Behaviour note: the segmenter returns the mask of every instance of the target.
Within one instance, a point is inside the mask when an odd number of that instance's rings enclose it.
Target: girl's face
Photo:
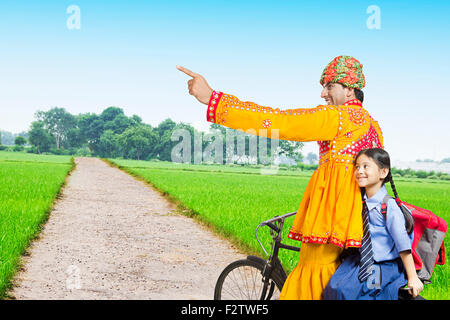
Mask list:
[[[383,181],[386,177],[389,172],[389,168],[379,168],[376,162],[372,159],[363,154],[358,157],[356,162],[354,175],[357,182],[360,187],[368,188],[377,187],[382,187]]]

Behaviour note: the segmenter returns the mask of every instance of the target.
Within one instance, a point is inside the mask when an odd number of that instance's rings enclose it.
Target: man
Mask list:
[[[344,248],[361,247],[362,233],[362,206],[360,189],[353,178],[354,165],[353,161],[356,154],[363,149],[383,146],[382,134],[378,124],[362,106],[363,94],[361,90],[365,85],[365,79],[360,62],[351,56],[338,56],[327,65],[319,81],[323,87],[321,96],[328,104],[309,109],[302,108],[282,110],[242,101],[232,95],[213,90],[202,76],[180,66],[176,68],[192,77],[188,82],[189,93],[208,106],[207,113],[207,121],[220,124],[235,129],[243,130],[254,129],[258,134],[283,140],[304,141],[318,141],[320,159],[318,168],[312,175],[304,194],[288,237],[302,242],[299,263],[289,276],[282,290],[280,299],[321,299],[324,288],[340,263],[339,256]]]

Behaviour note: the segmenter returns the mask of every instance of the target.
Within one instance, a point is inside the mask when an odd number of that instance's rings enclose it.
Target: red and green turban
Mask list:
[[[322,85],[325,83],[333,82],[334,83],[340,83],[348,87],[362,89],[365,85],[365,78],[362,69],[363,65],[356,59],[350,56],[338,56],[331,61],[324,70],[320,79],[320,84]]]

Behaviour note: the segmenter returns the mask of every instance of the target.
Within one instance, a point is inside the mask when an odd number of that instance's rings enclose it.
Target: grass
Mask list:
[[[297,169],[284,167],[279,167],[275,169],[268,169],[260,165],[244,166],[233,164],[229,165],[207,164],[196,165],[192,164],[175,163],[163,161],[143,161],[133,160],[115,159],[110,161],[121,167],[149,169],[157,169],[176,170],[202,172],[210,172],[237,173],[265,175],[299,176],[308,177],[312,174],[312,171],[302,171]]]
[[[163,162],[154,162],[119,160],[109,160],[131,174],[141,177],[153,185],[158,189],[191,210],[197,219],[210,225],[219,233],[230,239],[250,253],[255,253],[264,256],[254,236],[256,226],[262,221],[277,215],[297,210],[303,193],[309,180],[311,172],[296,172],[290,175],[288,171],[280,171],[275,175],[261,175],[259,169],[226,166],[182,165]],[[430,210],[450,222],[450,182],[440,181],[397,179],[396,186],[402,200]],[[432,278],[433,284],[426,287],[422,294],[426,299],[449,299],[449,280],[450,268],[448,264],[436,267]],[[280,254],[280,258],[288,273],[294,268],[298,261],[298,253],[282,250]],[[290,218],[286,222],[284,233],[285,243],[299,246],[297,241],[287,239],[287,234],[294,218]],[[261,232],[262,242],[268,244],[270,239],[268,233]],[[446,252],[450,252],[449,243],[449,232],[446,236]]]
[[[46,220],[54,202],[68,174],[74,165],[71,157],[61,156],[44,156],[22,153],[0,152],[0,298],[5,298],[5,292],[10,285],[10,281],[15,272],[20,268],[20,256],[24,254],[30,242],[39,234],[42,225]]]
[[[37,163],[35,162],[49,163],[53,163],[68,164],[71,162],[72,156],[55,155],[42,155],[30,153],[20,152],[16,152],[0,151],[0,161],[5,162],[5,161],[20,162],[30,162]]]
[[[123,160],[110,160],[114,163],[134,175],[141,177],[186,208],[200,221],[204,222],[248,252],[264,256],[263,252],[255,240],[254,233],[256,226],[262,221],[278,214],[296,211],[312,171],[279,170],[270,175],[261,174],[261,168],[256,167],[252,168],[237,166],[175,164],[166,162],[154,162]],[[37,237],[68,174],[74,165],[71,156],[41,155],[0,151],[0,298],[4,298],[12,277],[20,266],[20,257],[26,250],[31,240]],[[445,181],[410,179],[396,179],[396,185],[402,200],[424,208],[428,209],[450,222],[450,183]],[[443,266],[437,266],[432,277],[433,284],[426,286],[422,294],[426,299],[449,299],[449,280],[450,268],[448,263]],[[298,253],[282,250],[279,257],[289,273],[298,262]],[[298,246],[299,242],[287,239],[289,228],[293,221],[293,217],[286,221],[284,232],[285,243]],[[270,238],[268,232],[263,228],[260,232],[262,242],[268,246]],[[450,240],[448,232],[446,238],[446,253],[450,252]]]

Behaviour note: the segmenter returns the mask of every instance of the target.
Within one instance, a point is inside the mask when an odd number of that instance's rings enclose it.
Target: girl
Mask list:
[[[378,300],[385,299],[398,300],[398,290],[407,284],[409,288],[409,293],[415,298],[424,286],[417,276],[411,252],[413,234],[408,235],[405,226],[405,219],[394,199],[388,200],[386,218],[381,213],[381,206],[383,199],[387,194],[385,183],[389,181],[396,196],[396,191],[390,170],[390,160],[387,152],[379,148],[361,150],[355,158],[355,169],[354,176],[364,195],[363,214],[363,221],[367,215],[366,226],[363,222],[364,233],[361,248],[348,255],[331,278],[324,292],[324,299]]]

